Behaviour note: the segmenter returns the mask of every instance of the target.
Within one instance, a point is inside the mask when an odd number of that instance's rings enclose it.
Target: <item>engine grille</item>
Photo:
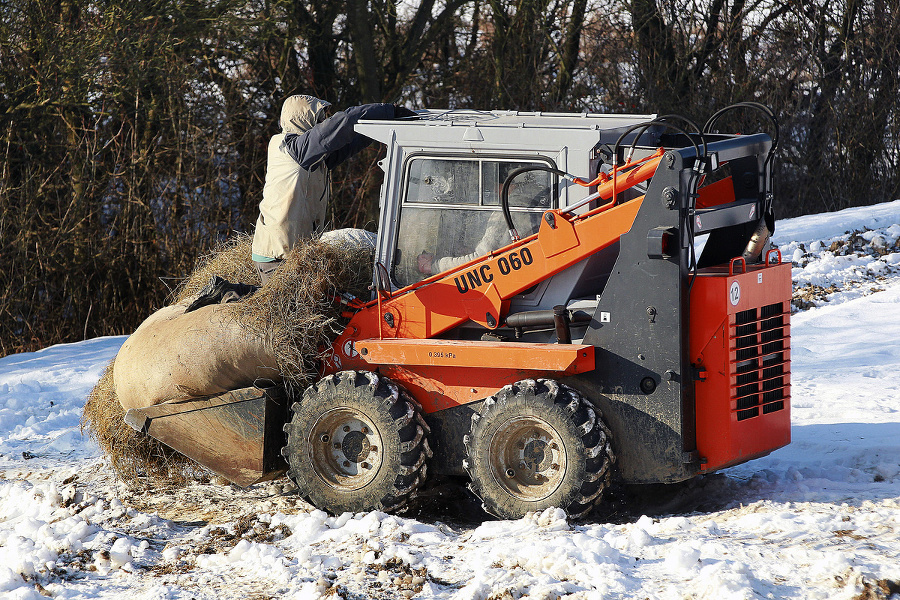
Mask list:
[[[789,325],[789,304],[783,302],[738,312],[735,316],[735,322],[731,325],[732,353],[732,372],[731,394],[739,421],[782,410],[789,399],[790,348]]]

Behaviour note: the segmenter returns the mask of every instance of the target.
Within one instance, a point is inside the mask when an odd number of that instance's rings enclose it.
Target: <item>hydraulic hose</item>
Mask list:
[[[658,125],[675,130],[683,134],[691,141],[698,159],[707,155],[707,147],[705,138],[700,130],[693,122],[686,118],[675,115],[665,115],[663,118],[657,119],[632,126],[625,130],[615,142],[613,150],[613,159],[614,167],[618,167],[618,151],[624,138],[630,133],[639,129],[641,130],[632,143],[631,150],[632,154],[638,140],[648,128],[654,125]],[[691,135],[687,133],[684,129],[664,120],[662,120],[668,118],[678,118],[684,120],[693,126],[699,135],[703,144],[703,153],[700,152],[700,148]]]
[[[690,269],[696,269],[696,258],[693,246],[694,233],[693,228],[693,214],[696,191],[708,154],[708,148],[704,133],[694,122],[687,118],[679,115],[664,115],[663,117],[644,123],[638,124],[624,131],[615,143],[613,160],[615,167],[613,171],[613,203],[616,199],[616,175],[618,164],[618,150],[625,137],[633,131],[640,130],[633,142],[629,154],[629,160],[638,140],[648,128],[654,125],[659,125],[679,132],[686,136],[693,146],[695,150],[696,157],[691,177],[688,183],[688,195],[690,202],[689,210],[685,213],[683,226],[689,240],[690,254]],[[699,136],[703,149],[702,154],[699,146],[690,133],[668,121],[673,119],[679,119],[690,125]]]
[[[629,149],[629,153],[625,159],[626,164],[630,162],[639,139],[649,127],[655,124],[663,125],[667,127],[671,126],[670,120],[677,120],[682,121],[690,126],[698,133],[703,144],[703,156],[707,155],[706,141],[703,133],[694,121],[681,115],[675,114],[668,114],[657,118],[650,122],[639,126],[641,130],[635,137]],[[682,129],[671,127],[686,135],[690,140],[692,136]],[[694,146],[698,156],[700,156],[700,152],[695,142]],[[624,137],[619,137],[620,142]]]
[[[769,107],[757,102],[747,101],[734,104],[721,109],[712,115],[706,122],[703,129],[703,133],[709,133],[717,121],[726,113],[739,108],[751,108],[766,115],[773,124],[774,132],[771,150],[772,152],[777,148],[780,136],[779,129],[779,123],[773,111]]]
[[[770,108],[760,103],[751,101],[747,101],[734,104],[721,109],[712,115],[706,122],[704,126],[704,133],[709,133],[718,120],[726,113],[739,108],[749,108],[762,113],[772,122],[773,130],[772,145],[763,165],[766,173],[766,182],[767,192],[774,194],[774,175],[771,164],[780,139],[780,130],[777,118]],[[775,226],[774,219],[774,212],[771,197],[767,195],[766,202],[763,212],[770,233],[774,233]]]
[[[648,128],[654,125],[658,125],[675,130],[685,135],[694,147],[696,155],[694,170],[694,176],[689,185],[692,195],[696,192],[694,186],[704,165],[707,154],[707,145],[705,137],[693,121],[678,115],[666,115],[662,118],[635,125],[623,132],[617,140],[613,149],[613,159],[614,163],[613,176],[613,195],[612,202],[616,203],[616,177],[618,166],[618,150],[625,137],[630,133],[636,130],[641,130],[633,141],[629,159],[632,154],[638,140]],[[665,120],[677,118],[685,121],[696,129],[703,146],[703,153],[700,152],[700,147],[690,134],[683,129]]]
[[[618,167],[618,150],[625,137],[635,130],[642,129],[633,142],[629,157],[633,154],[637,141],[650,126],[659,125],[676,130],[686,136],[691,142],[694,147],[697,157],[697,163],[701,165],[707,154],[707,147],[705,138],[702,132],[693,121],[679,115],[672,114],[630,127],[618,138],[613,149],[613,192],[612,203],[615,204],[616,198],[615,180]],[[543,171],[551,173],[585,187],[596,185],[601,177],[589,182],[558,169],[544,165],[530,165],[513,170],[508,174],[503,183],[500,195],[500,202],[511,240],[517,242],[520,238],[513,222],[509,202],[509,189],[512,182],[516,177],[524,173],[534,171]],[[665,120],[678,119],[685,121],[696,130],[700,137],[704,149],[701,155],[700,147],[690,134],[683,129]],[[558,201],[558,191],[554,185],[554,199]]]
[[[534,171],[545,171],[572,181],[582,184],[586,182],[565,172],[555,168],[544,165],[531,165],[524,167],[518,168],[510,172],[503,182],[500,195],[500,202],[503,213],[508,229],[511,241],[518,241],[520,238],[513,222],[509,205],[509,189],[512,182],[516,177],[524,173]],[[552,186],[554,191],[554,200],[558,201],[558,191],[555,186]]]

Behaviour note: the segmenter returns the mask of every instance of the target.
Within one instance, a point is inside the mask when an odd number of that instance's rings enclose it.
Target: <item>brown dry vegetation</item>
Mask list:
[[[254,336],[269,340],[277,359],[280,372],[288,387],[296,392],[305,389],[317,374],[316,360],[343,328],[341,304],[334,301],[342,292],[357,297],[368,297],[368,286],[372,276],[372,256],[370,252],[353,247],[324,243],[317,240],[303,240],[287,255],[284,263],[266,285],[249,297],[230,306],[235,319]],[[238,234],[211,253],[201,258],[191,275],[180,284],[173,295],[175,303],[195,296],[215,274],[231,282],[260,285],[259,277],[251,261],[251,235]]]
[[[140,2],[79,0],[7,0],[0,21],[0,307],[0,355],[98,336],[129,333],[168,297],[163,282],[189,270],[195,259],[235,233],[252,230],[264,178],[267,139],[276,132],[281,100],[291,93],[312,93],[328,99],[339,109],[367,101],[399,102],[414,107],[657,113],[678,112],[701,123],[714,111],[736,101],[754,100],[772,106],[782,126],[778,182],[781,217],[896,199],[900,191],[900,3],[887,1],[803,2],[771,0],[427,0],[401,10],[393,0],[334,2],[319,0],[249,3],[245,0]],[[373,146],[335,171],[331,219],[334,225],[374,228],[377,217],[380,150]],[[719,125],[743,133],[768,128],[756,115],[735,113]]]
[[[259,275],[252,262],[251,255],[252,236],[245,234],[236,234],[208,253],[199,258],[195,267],[188,277],[181,281],[170,296],[170,303],[177,303],[197,295],[209,282],[216,274],[232,283],[242,283],[257,286],[261,284]]]

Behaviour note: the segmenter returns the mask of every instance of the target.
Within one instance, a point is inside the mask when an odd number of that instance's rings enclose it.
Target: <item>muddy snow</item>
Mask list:
[[[44,598],[231,599],[295,598],[588,599],[754,599],[758,598],[859,599],[900,598],[900,331],[900,203],[896,202],[779,222],[775,238],[785,260],[793,263],[795,313],[792,319],[792,444],[766,457],[679,485],[616,488],[603,508],[586,521],[569,523],[559,509],[512,521],[487,520],[461,490],[447,489],[426,511],[402,518],[377,512],[329,516],[292,497],[286,479],[241,490],[214,478],[171,489],[137,490],[115,480],[95,445],[78,431],[84,399],[125,338],[100,338],[0,359],[0,597],[19,600]]]

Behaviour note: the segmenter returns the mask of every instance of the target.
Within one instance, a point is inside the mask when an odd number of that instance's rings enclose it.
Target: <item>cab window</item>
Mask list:
[[[395,284],[401,287],[417,282],[429,276],[455,267],[511,243],[508,228],[502,214],[499,197],[502,184],[510,172],[521,167],[550,164],[542,161],[514,161],[456,158],[415,157],[408,162],[392,275]],[[514,224],[521,237],[537,232],[542,213],[552,207],[552,188],[555,176],[545,171],[530,171],[516,177],[510,187],[509,202]]]

